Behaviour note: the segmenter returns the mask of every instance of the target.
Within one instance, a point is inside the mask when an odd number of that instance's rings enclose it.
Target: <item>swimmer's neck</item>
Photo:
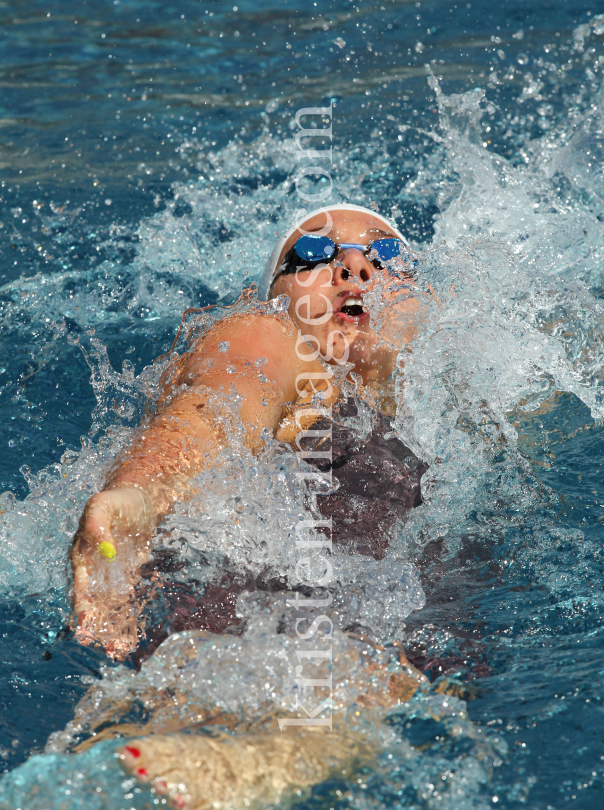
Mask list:
[[[351,370],[351,374],[358,374],[361,378],[363,385],[368,388],[379,388],[387,384],[391,381],[393,373],[397,367],[397,363],[398,351],[388,346],[381,346],[378,348],[374,348],[367,359],[363,358],[358,359],[355,363],[354,369]]]
[[[371,407],[387,416],[392,417],[396,416],[396,401],[395,397],[394,372],[397,367],[397,352],[393,350],[385,352],[379,363],[374,362],[369,365],[357,365],[351,374],[357,372],[361,378],[362,384],[358,389],[358,394],[361,399],[368,403]]]

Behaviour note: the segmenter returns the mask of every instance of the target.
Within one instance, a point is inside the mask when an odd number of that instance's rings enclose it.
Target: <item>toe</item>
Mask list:
[[[118,751],[118,755],[124,770],[134,773],[141,769],[141,752],[140,747],[135,743],[127,745]],[[143,766],[142,770],[145,770]]]
[[[153,783],[153,787],[158,794],[164,795],[168,793],[170,789],[168,784],[165,779],[160,777],[155,779]]]
[[[141,741],[136,739],[122,747],[117,753],[124,771],[136,777],[139,782],[149,783],[155,793],[161,796],[168,796],[169,806],[177,810],[187,810],[189,795],[184,796],[176,791],[184,789],[184,785],[168,781],[163,777],[155,775],[148,770],[154,771],[153,763],[149,761],[149,750],[145,751],[145,744],[141,745]],[[154,750],[151,745],[151,756]]]

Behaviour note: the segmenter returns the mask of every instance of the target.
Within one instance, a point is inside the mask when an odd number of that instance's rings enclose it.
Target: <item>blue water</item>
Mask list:
[[[377,204],[423,252],[422,272],[439,292],[442,305],[414,346],[396,430],[431,466],[425,502],[402,534],[397,552],[416,565],[427,605],[410,614],[402,628],[411,659],[433,679],[446,672],[469,680],[481,696],[467,704],[469,719],[500,753],[483,771],[469,731],[448,737],[431,725],[421,700],[401,725],[401,737],[424,751],[371,781],[365,793],[351,785],[343,798],[321,789],[305,807],[598,809],[604,806],[602,528],[604,517],[603,345],[604,211],[602,67],[604,63],[604,6],[577,2],[340,2],[220,3],[111,1],[66,3],[20,1],[0,5],[0,456],[2,540],[0,621],[2,626],[0,755],[6,775],[0,783],[0,807],[141,807],[152,797],[122,779],[111,756],[112,742],[79,755],[42,752],[50,733],[62,731],[91,682],[127,676],[99,651],[78,646],[68,631],[67,549],[83,504],[102,478],[102,471],[142,415],[147,399],[144,369],[170,347],[185,307],[232,302],[246,283],[259,277],[267,252],[299,208],[292,182],[298,167],[292,148],[293,118],[300,107],[333,104],[334,200]],[[449,773],[459,781],[444,799],[435,788]]]

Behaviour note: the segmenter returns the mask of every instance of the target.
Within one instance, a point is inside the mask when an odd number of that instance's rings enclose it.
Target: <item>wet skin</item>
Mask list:
[[[212,407],[211,396],[229,391],[234,382],[241,398],[240,414],[246,429],[245,443],[254,451],[262,447],[261,433],[266,427],[275,434],[284,415],[284,406],[299,399],[301,394],[300,379],[307,379],[308,372],[325,372],[316,352],[333,365],[347,358],[368,388],[385,382],[395,367],[398,350],[384,341],[372,328],[366,311],[355,317],[341,311],[347,298],[360,299],[373,287],[380,273],[360,250],[350,248],[340,252],[328,267],[278,277],[272,288],[271,297],[284,294],[290,298],[289,316],[241,315],[216,324],[203,339],[179,364],[176,378],[168,381],[156,415],[139,433],[132,446],[116,462],[103,490],[88,500],[76,534],[71,557],[74,574],[73,604],[77,638],[83,643],[101,642],[108,654],[120,660],[137,647],[141,631],[137,623],[140,606],[136,597],[140,565],[148,558],[154,528],[174,503],[188,499],[196,492],[190,481],[213,463],[229,440]],[[332,227],[326,234],[336,242],[368,243],[392,234],[366,213],[343,211],[331,213]],[[305,232],[320,231],[326,224],[324,213],[303,222]],[[411,341],[414,326],[401,326],[396,333],[399,345]],[[284,247],[283,256],[301,235],[296,232]],[[266,357],[261,376],[253,362]],[[229,340],[229,352],[220,352],[218,343]],[[100,552],[110,555],[115,547],[115,558],[111,561]],[[306,336],[307,344],[300,345],[299,334]],[[233,375],[226,370],[234,365],[238,371]],[[334,388],[330,399],[336,400],[338,393]]]
[[[371,326],[368,311],[355,318],[341,310],[349,296],[361,298],[373,289],[375,281],[381,273],[362,252],[356,249],[344,249],[337,254],[334,261],[320,269],[299,271],[295,274],[280,275],[272,286],[272,297],[284,294],[290,298],[289,314],[297,326],[312,342],[313,347],[318,346],[322,356],[330,362],[342,362],[348,346],[348,361],[352,362],[366,385],[386,380],[394,368],[398,351],[381,341]],[[336,244],[345,243],[369,244],[381,238],[397,236],[380,222],[361,212],[337,211],[330,214],[332,226],[326,234],[326,214],[318,214],[301,225],[305,233],[318,232],[331,238]],[[302,234],[298,231],[291,236],[280,254],[285,255]]]

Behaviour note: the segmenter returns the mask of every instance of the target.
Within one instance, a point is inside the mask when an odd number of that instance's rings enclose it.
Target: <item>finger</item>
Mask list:
[[[101,645],[108,656],[115,660],[123,660],[136,649],[138,642],[136,619],[133,615],[127,616],[125,622],[123,613],[120,617],[119,612],[108,613],[99,609],[84,601],[81,605],[81,610],[75,612],[75,625],[74,633],[76,641],[85,646],[94,645]]]
[[[130,640],[124,640],[123,638],[105,639],[104,646],[106,654],[115,661],[122,661],[135,650],[137,645]]]
[[[96,638],[94,634],[90,630],[77,626],[74,632],[75,640],[80,644],[84,646],[89,646],[95,642]],[[78,622],[86,615],[82,613],[78,617]]]
[[[82,602],[79,607],[75,612],[75,623],[74,634],[77,641],[83,645],[88,646],[98,641],[97,625],[98,625],[100,616],[98,610],[88,603]]]

